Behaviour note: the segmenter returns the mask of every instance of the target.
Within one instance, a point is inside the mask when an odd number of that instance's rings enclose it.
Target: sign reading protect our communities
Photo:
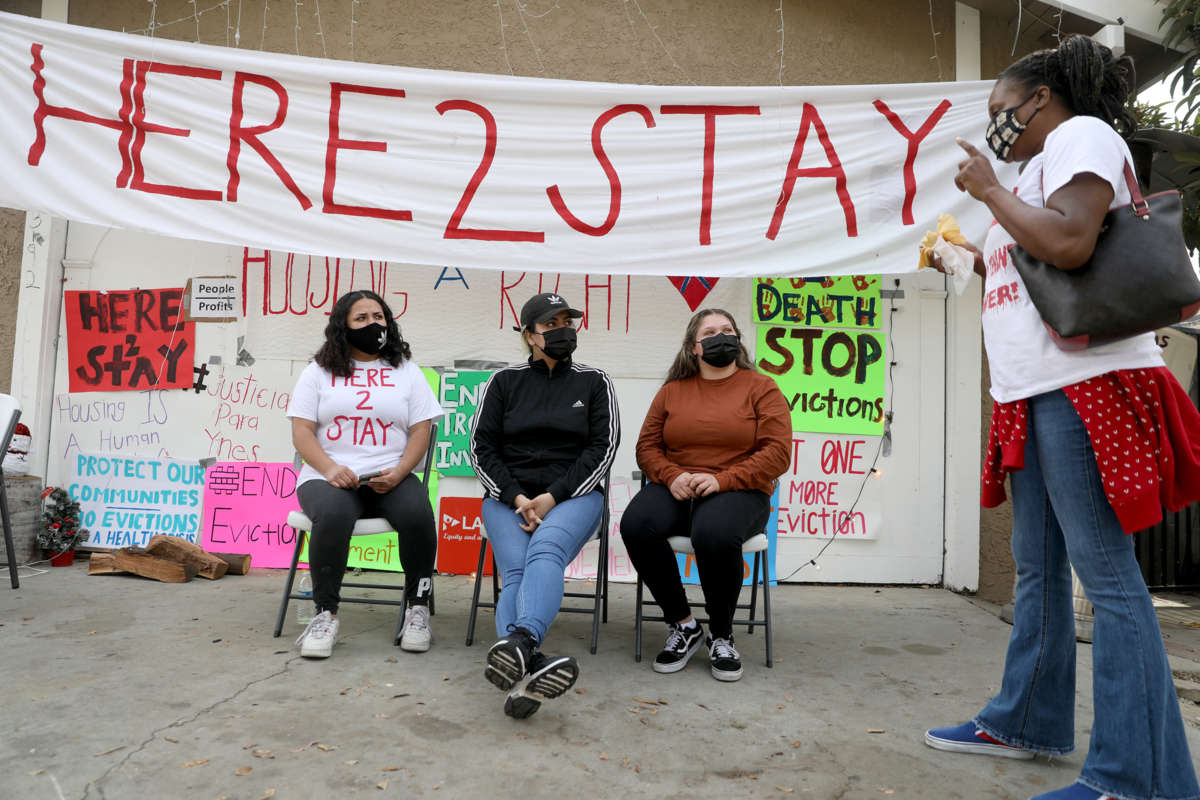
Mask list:
[[[146,545],[155,534],[168,534],[199,544],[201,511],[204,490],[205,470],[195,461],[80,452],[69,459],[69,495],[80,504],[81,524],[89,530],[88,547],[108,549]]]

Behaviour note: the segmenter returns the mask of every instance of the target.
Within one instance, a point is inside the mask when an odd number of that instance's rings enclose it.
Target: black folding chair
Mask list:
[[[599,627],[601,621],[608,623],[608,562],[610,523],[609,504],[609,477],[606,473],[603,485],[603,511],[598,527],[588,540],[598,539],[599,543],[597,574],[594,590],[590,592],[580,592],[564,591],[564,602],[559,612],[592,614],[593,620],[590,653],[595,654],[597,650]],[[500,586],[495,558],[492,553],[492,598],[490,602],[480,600],[480,592],[484,577],[485,560],[489,547],[489,542],[486,529],[481,526],[481,537],[475,582],[465,644],[469,647],[473,642],[477,616],[479,608],[495,609],[499,598]],[[591,600],[591,606],[570,606],[565,604],[566,598],[581,598]]]
[[[10,575],[10,581],[13,589],[19,588],[19,581],[16,556],[2,464],[0,463],[0,520],[3,526],[7,563]],[[0,432],[3,436],[0,452],[0,462],[7,452],[22,412],[15,398],[9,395],[0,394]]]
[[[290,600],[312,600],[310,596],[302,595],[293,591],[294,580],[301,551],[311,532],[312,523],[309,517],[301,511],[291,511],[287,518],[287,524],[297,530],[296,543],[287,577],[273,636],[280,637],[287,612]],[[394,636],[394,644],[399,646],[407,604],[407,597],[404,593],[407,583],[372,583],[343,581],[342,587],[375,589],[401,592],[401,600],[380,599],[369,597],[342,597],[340,602],[399,606],[399,616]],[[384,518],[359,518],[354,527],[352,536],[394,532],[391,524]],[[434,456],[439,426],[435,423],[431,426],[429,443],[424,459],[422,484],[427,487]],[[434,614],[434,597],[431,585],[429,604],[430,615]]]

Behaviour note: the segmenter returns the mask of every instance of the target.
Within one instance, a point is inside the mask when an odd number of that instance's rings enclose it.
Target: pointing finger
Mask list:
[[[970,156],[976,156],[981,154],[976,148],[968,142],[961,138],[956,137],[955,142]]]

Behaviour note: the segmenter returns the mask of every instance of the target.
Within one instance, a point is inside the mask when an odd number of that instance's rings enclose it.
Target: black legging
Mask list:
[[[726,639],[732,635],[732,619],[744,577],[744,563],[741,553],[741,545],[752,536],[762,531],[770,512],[769,496],[758,490],[741,490],[722,492],[693,500],[677,501],[666,486],[649,482],[631,501],[620,520],[621,534],[633,565],[669,621],[678,622],[691,614],[674,553],[667,540],[670,536],[691,536],[712,636]]]
[[[354,489],[338,489],[321,478],[302,483],[297,492],[301,507],[313,523],[309,544],[309,560],[313,583],[314,601],[318,611],[327,610],[336,615],[349,552],[352,530],[358,519],[365,516],[386,518],[397,533],[399,560],[405,574],[405,594],[410,604],[427,604],[429,595],[437,545],[434,517],[425,487],[415,475],[411,475],[385,495],[364,486]]]

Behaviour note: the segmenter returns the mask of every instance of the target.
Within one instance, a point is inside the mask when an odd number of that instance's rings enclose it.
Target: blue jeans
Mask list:
[[[1064,392],[1054,391],[1028,400],[1029,436],[1025,448],[1025,468],[1010,475],[1014,509],[1012,547],[1018,578],[1014,603],[1014,624],[1006,658],[1001,691],[973,721],[999,741],[1046,754],[1064,754],[1073,750],[1076,650],[1070,569],[1072,565],[1095,609],[1093,636],[1093,728],[1079,783],[1122,800],[1196,800],[1200,794],[1187,744],[1177,698],[1155,611],[1135,558],[1132,537],[1124,533],[1106,497],[1087,430]]]
[[[594,491],[582,497],[569,499],[553,507],[532,534],[520,528],[522,518],[511,508],[492,498],[485,498],[482,507],[482,517],[501,577],[502,588],[495,615],[497,634],[502,637],[519,626],[530,630],[541,643],[562,604],[565,569],[589,540],[600,522],[604,499],[602,492]]]

